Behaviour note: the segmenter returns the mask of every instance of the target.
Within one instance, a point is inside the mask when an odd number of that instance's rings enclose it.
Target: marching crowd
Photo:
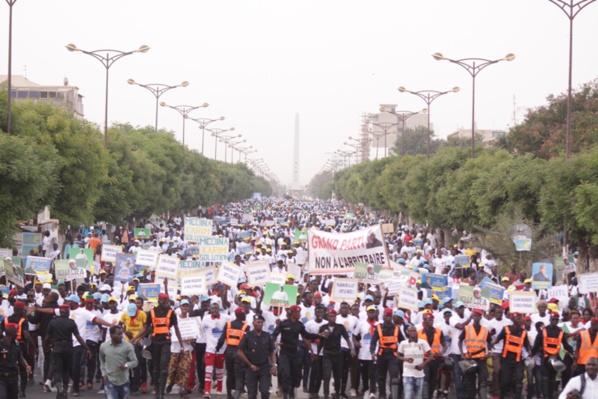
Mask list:
[[[564,282],[571,297],[567,303],[547,296],[546,290],[533,290],[525,272],[512,265],[508,274],[498,275],[498,261],[474,245],[466,232],[455,246],[443,247],[432,229],[401,225],[383,237],[393,267],[417,272],[421,279],[409,284],[418,294],[417,310],[399,306],[386,281],[359,281],[356,298],[337,302],[333,296],[334,280],[346,276],[309,273],[307,241],[298,238],[310,227],[340,235],[385,222],[375,215],[353,212],[343,203],[288,199],[249,201],[204,210],[204,215],[214,220],[213,235],[230,238],[230,261],[242,268],[238,284],[229,286],[220,282],[195,295],[181,295],[179,286],[171,296],[167,282],[154,303],[140,295],[138,285],[155,281],[154,270],[144,269],[127,282],[114,281],[114,265],[101,260],[101,250],[108,238],[131,254],[143,248],[189,260],[195,256],[184,236],[184,218],[178,217],[147,224],[151,236],[139,239],[127,228],[85,231],[67,241],[68,246],[93,248],[96,261],[85,280],[64,282],[53,278],[43,282],[32,276],[23,286],[13,285],[1,303],[0,398],[24,397],[35,372],[46,392],[56,392],[57,399],[80,395],[82,391],[101,390],[109,399],[152,393],[159,399],[176,388],[182,398],[197,393],[208,399],[217,394],[236,399],[245,391],[249,399],[267,399],[274,392],[286,399],[295,399],[298,389],[308,394],[310,399],[361,397],[365,399],[448,398],[450,393],[460,399],[515,398],[598,398],[598,314],[595,295],[579,293],[574,271],[566,274]],[[450,296],[440,297],[422,283],[421,276],[427,273],[445,274],[449,286],[469,285],[476,288],[485,277],[505,288],[505,298],[480,310]],[[273,271],[285,272],[285,285],[297,285],[297,298],[286,307],[264,306],[265,288],[249,285],[245,269],[254,262],[268,263]],[[509,292],[526,291],[536,293],[535,311],[525,314],[510,310]],[[56,257],[56,247],[46,240],[37,255]],[[196,327],[196,336],[180,333],[188,318]],[[458,255],[470,255],[468,268],[454,262]]]

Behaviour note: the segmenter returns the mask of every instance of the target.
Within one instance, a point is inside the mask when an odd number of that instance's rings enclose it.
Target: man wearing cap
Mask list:
[[[329,309],[327,315],[328,323],[320,326],[319,331],[320,336],[318,346],[318,354],[322,348],[323,355],[322,364],[322,373],[324,388],[324,399],[329,399],[330,377],[334,375],[334,388],[336,395],[335,399],[337,399],[341,390],[341,384],[342,380],[341,373],[343,366],[343,358],[341,355],[341,338],[344,338],[350,350],[351,357],[354,353],[354,350],[347,332],[343,324],[336,324],[337,312],[333,309]]]
[[[473,309],[471,317],[473,323],[465,326],[463,331],[459,337],[459,350],[462,358],[474,360],[478,366],[474,369],[468,371],[465,375],[465,382],[469,399],[475,399],[476,397],[483,398],[487,398],[487,382],[488,378],[487,361],[488,349],[492,347],[492,338],[487,328],[480,324],[483,314],[482,309]],[[465,352],[462,350],[465,346]]]
[[[77,358],[74,352],[73,342],[73,338],[79,343],[79,348],[83,348],[89,358],[92,354],[80,333],[81,330],[76,321],[69,318],[72,307],[69,303],[61,306],[57,310],[59,316],[50,322],[44,340],[47,347],[51,347],[51,363],[53,374],[53,382],[57,389],[57,399],[66,399],[66,392],[68,387],[70,371],[77,371],[80,375],[81,355],[78,358],[78,363],[72,361]],[[73,384],[73,396],[78,396],[78,380],[77,385]],[[47,309],[38,309],[38,311],[43,310]],[[75,387],[77,390],[75,395]]]
[[[383,315],[383,323],[376,326],[370,345],[370,352],[372,356],[372,361],[377,364],[377,374],[378,390],[380,395],[380,399],[386,399],[386,375],[390,373],[391,379],[390,384],[392,397],[397,399],[399,390],[399,364],[397,356],[397,351],[398,345],[404,338],[401,333],[399,327],[392,323],[393,310],[389,308],[385,308]],[[378,346],[378,351],[375,350]]]
[[[432,398],[434,391],[438,385],[437,376],[438,378],[438,372],[442,359],[446,351],[447,347],[444,336],[443,331],[439,328],[434,327],[434,314],[429,312],[423,314],[423,323],[417,326],[417,338],[425,341],[429,345],[431,357],[428,361],[429,354],[426,356],[425,373],[427,378],[428,398]],[[409,377],[417,377],[416,375],[412,375]],[[404,386],[407,384],[403,381]]]
[[[152,337],[151,335],[152,347],[153,378],[156,395],[154,399],[163,399],[166,386],[166,382],[171,351],[170,328],[174,329],[177,339],[182,342],[181,334],[178,327],[177,316],[171,308],[171,304],[168,294],[161,292],[158,296],[158,305],[150,310],[147,315],[145,324],[141,330],[133,338],[131,343],[137,343],[146,335],[149,329],[153,327]],[[183,346],[180,351],[183,352]]]
[[[243,388],[244,383],[243,378],[243,369],[238,362],[237,355],[239,343],[245,334],[249,324],[245,323],[246,317],[246,313],[243,307],[238,307],[235,311],[235,320],[226,323],[223,331],[218,340],[216,347],[217,354],[226,342],[225,357],[225,363],[227,375],[226,387],[227,393],[227,399],[234,399],[232,393],[234,388],[236,399],[238,398]]]
[[[319,339],[311,341],[311,350],[306,351],[310,354],[310,363],[309,386],[308,390],[310,399],[316,397],[321,387],[322,379],[322,354],[318,350],[318,345]],[[308,321],[305,325],[306,331],[313,334],[319,334],[319,330],[321,326],[327,323],[327,321],[323,319],[326,309],[324,306],[315,307],[315,319]]]
[[[13,315],[6,317],[3,323],[0,324],[0,332],[5,331],[8,324],[15,324],[17,327],[16,341],[21,351],[23,358],[27,358],[29,352],[36,353],[35,345],[33,340],[29,333],[29,325],[26,316],[26,307],[24,302],[18,301],[14,303],[14,311]],[[21,386],[19,392],[21,397],[25,397],[25,391],[27,384],[28,373],[25,367],[19,366]]]
[[[135,302],[127,305],[125,312],[122,315],[119,323],[123,328],[126,342],[130,342],[141,330],[147,321],[147,314],[140,309]],[[141,389],[142,393],[146,393],[147,369],[145,359],[141,355],[143,347],[139,344],[135,344],[134,349],[138,362],[137,366],[133,367],[133,378],[131,384],[131,392],[134,394]]]
[[[241,340],[238,346],[238,357],[245,366],[245,380],[247,388],[248,399],[257,399],[258,385],[261,395],[261,399],[268,399],[271,382],[271,375],[276,375],[277,371],[274,341],[267,332],[263,331],[264,318],[260,315],[255,315],[253,319],[253,330],[246,333]],[[241,394],[238,388],[236,394],[237,398]]]
[[[508,318],[504,317],[504,310],[500,307],[496,306],[494,309],[494,318],[486,322],[485,326],[487,327],[494,341],[494,345],[491,352],[492,360],[492,375],[491,394],[496,398],[499,394],[499,381],[501,366],[501,359],[503,352],[504,341],[497,341],[497,337],[506,326],[510,326],[514,323]]]
[[[272,339],[276,340],[279,335],[281,336],[278,372],[280,375],[280,384],[283,390],[284,399],[295,399],[294,389],[301,383],[300,366],[300,361],[297,351],[300,334],[309,346],[308,340],[319,338],[318,334],[311,334],[305,330],[305,325],[300,321],[301,313],[301,307],[295,304],[289,308],[290,312],[290,316],[288,319],[281,321],[275,329],[272,335]]]
[[[511,313],[513,324],[504,326],[500,333],[496,336],[495,343],[495,347],[501,344],[502,350],[501,350],[499,367],[500,371],[500,399],[505,398],[507,393],[514,389],[514,394],[513,399],[520,399],[523,389],[524,363],[523,348],[525,347],[528,354],[531,353],[531,347],[528,342],[526,330],[522,328],[523,322],[521,313]],[[502,312],[502,308],[497,308],[494,312]],[[493,383],[496,378],[493,371]],[[494,355],[493,357],[493,369],[494,367]],[[497,394],[494,394],[495,399]]]
[[[553,357],[558,356],[562,345],[563,349],[573,355],[573,349],[567,341],[563,330],[558,325],[561,316],[557,312],[553,312],[550,316],[550,324],[545,327],[536,337],[532,350],[532,356],[538,353],[543,353],[541,367],[543,399],[552,399],[556,393],[556,377],[557,373],[554,368],[550,365],[549,360]]]
[[[533,313],[531,316],[532,320],[532,324],[534,325],[539,322],[545,323],[543,324],[545,325],[549,325],[550,321],[550,316],[547,311],[548,305],[546,301],[545,300],[541,300],[537,302],[536,306],[538,310],[538,313]]]
[[[19,326],[14,323],[6,323],[4,326],[4,335],[0,340],[0,366],[0,398],[16,399],[18,396],[18,384],[19,368],[25,369],[26,374],[33,374],[32,369],[26,362],[16,341]]]

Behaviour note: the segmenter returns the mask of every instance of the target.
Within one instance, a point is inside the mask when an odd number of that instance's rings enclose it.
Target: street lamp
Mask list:
[[[245,139],[241,139],[243,140],[236,141],[232,140],[228,141],[227,145],[231,148],[231,164],[234,163],[233,160],[233,152],[235,147],[234,147],[235,145],[244,143],[248,140]]]
[[[248,146],[246,147],[234,147],[234,149],[238,151],[239,158],[238,158],[240,163],[241,161],[241,153],[246,153],[244,152],[253,148],[253,146]],[[231,158],[232,160],[232,155]]]
[[[349,142],[345,142],[342,144],[352,147],[355,151],[355,164],[359,163],[358,162],[358,156],[361,145],[359,144]]]
[[[200,108],[204,108],[209,106],[208,102],[198,106],[183,105],[179,105],[173,106],[169,105],[164,102],[160,102],[160,106],[170,108],[177,111],[182,116],[183,120],[182,143],[184,147],[185,143],[185,131],[186,119],[188,119],[188,114],[193,111]]]
[[[215,147],[214,160],[218,159],[217,158],[217,146],[218,140],[220,136],[227,132],[236,130],[232,127],[228,129],[215,128],[209,129],[208,130],[211,134],[211,135],[215,137]]]
[[[430,123],[430,107],[432,102],[439,97],[446,94],[451,93],[456,93],[461,89],[458,87],[454,87],[450,90],[444,92],[433,90],[429,90],[411,91],[402,86],[397,89],[402,93],[410,93],[419,97],[427,104],[427,158],[429,161],[430,153],[430,142],[431,138]]]
[[[152,93],[156,97],[155,114],[155,130],[158,131],[158,113],[159,97],[166,92],[172,89],[179,87],[187,87],[189,84],[189,82],[185,81],[177,85],[170,85],[157,83],[143,84],[136,82],[132,79],[128,79],[127,83],[131,85],[136,85],[146,89]]]
[[[380,137],[384,137],[384,147],[385,148],[384,155],[385,159],[387,155],[387,137],[389,133],[389,129],[394,126],[398,126],[398,123],[380,122],[370,122],[371,125],[376,126],[382,129],[383,133],[381,136],[379,133],[370,132],[377,138],[377,142],[378,141]],[[377,155],[376,158],[377,160]]]
[[[189,118],[192,120],[198,123],[199,127],[202,131],[202,141],[201,152],[203,156],[204,154],[204,146],[205,132],[205,128],[211,123],[224,120],[225,118],[226,117],[222,116],[221,117],[217,119],[201,118]]]
[[[566,130],[566,159],[569,160],[571,153],[571,129],[572,107],[572,83],[573,45],[573,22],[575,17],[587,6],[596,1],[597,0],[581,0],[577,1],[573,0],[548,0],[563,11],[569,20],[569,59],[567,103]]]
[[[100,61],[105,68],[106,74],[105,105],[104,138],[104,144],[107,148],[108,138],[108,110],[109,76],[109,69],[116,61],[126,56],[136,53],[145,53],[151,48],[144,44],[135,50],[126,52],[118,50],[104,49],[89,51],[79,49],[75,44],[67,44],[66,47],[70,52],[81,52],[84,54],[89,55]]]
[[[9,7],[9,23],[8,46],[8,65],[7,88],[8,92],[7,105],[7,122],[6,131],[9,135],[11,133],[11,129],[12,119],[11,114],[12,92],[12,16],[13,6],[17,0],[6,0]]]
[[[475,79],[478,73],[489,65],[495,64],[501,61],[511,61],[515,59],[515,55],[511,53],[508,54],[504,57],[499,59],[491,60],[480,58],[466,58],[457,60],[446,58],[440,53],[433,53],[433,58],[437,60],[445,60],[458,65],[465,69],[472,77],[472,151],[472,159],[475,158]]]
[[[247,157],[248,155],[254,153],[258,151],[257,149],[253,149],[249,150],[242,150],[242,151],[245,157],[245,163],[246,165],[248,160]]]
[[[348,139],[360,144],[359,146],[361,153],[361,162],[363,162],[366,158],[366,152],[367,148],[373,139],[365,137],[358,140],[350,136],[349,135]]]

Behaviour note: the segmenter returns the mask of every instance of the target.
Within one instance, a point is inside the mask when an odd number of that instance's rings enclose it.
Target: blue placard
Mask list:
[[[275,221],[279,224],[284,223],[288,220],[285,218],[276,218]]]
[[[551,263],[543,262],[532,263],[532,288],[540,290],[543,289],[547,289],[552,287],[553,266]]]
[[[47,274],[49,273],[52,261],[50,258],[27,256],[26,262],[25,273],[28,274]]]
[[[504,293],[504,288],[496,284],[491,280],[487,276],[480,282],[479,286],[482,288],[490,288],[490,302],[498,305],[502,304]]]
[[[143,283],[138,285],[137,292],[138,295],[143,297],[146,299],[156,299],[161,292],[161,285],[158,283]]]
[[[138,273],[136,270],[135,261],[136,255],[134,254],[118,253],[116,256],[114,278],[115,281],[128,282],[132,281],[136,273]]]
[[[237,252],[242,255],[249,255],[253,253],[253,247],[249,244],[240,243],[236,245]]]
[[[218,223],[220,225],[225,225],[229,223],[229,218],[227,217],[220,216],[216,216],[213,218],[214,222]]]
[[[414,239],[413,242],[414,246],[417,247],[421,248],[423,244],[423,239],[419,238],[421,239]]]
[[[423,288],[441,288],[447,286],[447,276],[439,274],[426,273],[421,275],[421,281],[422,279],[421,286]]]
[[[463,267],[465,268],[470,267],[471,259],[469,255],[458,255],[460,256],[455,256],[454,261],[455,265],[458,267]]]
[[[532,240],[531,238],[520,238],[512,240],[514,242],[516,249],[516,251],[529,251],[531,250]]]

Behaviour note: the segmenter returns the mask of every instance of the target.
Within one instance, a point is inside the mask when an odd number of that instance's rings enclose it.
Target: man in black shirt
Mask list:
[[[370,345],[370,351],[372,355],[372,362],[377,364],[378,388],[380,394],[379,399],[386,399],[386,375],[390,373],[391,379],[391,392],[393,398],[397,398],[399,390],[399,381],[398,377],[399,371],[399,364],[397,356],[398,343],[403,339],[399,327],[394,325],[392,321],[392,309],[384,308],[383,323],[376,326]],[[380,344],[377,353],[376,350],[378,343]]]
[[[334,378],[335,399],[339,399],[341,383],[341,373],[343,366],[341,347],[341,337],[345,339],[350,349],[351,356],[354,356],[354,351],[347,332],[343,324],[336,324],[337,313],[334,309],[330,309],[327,314],[328,318],[328,324],[322,325],[319,330],[321,338],[318,344],[318,354],[323,347],[322,371],[324,390],[324,399],[329,399],[329,392],[331,373],[333,374]]]
[[[243,369],[237,359],[238,346],[246,331],[249,326],[245,323],[246,315],[245,310],[241,307],[235,308],[235,320],[228,322],[225,326],[216,346],[216,352],[217,354],[226,342],[225,356],[225,360],[227,375],[226,387],[227,391],[227,399],[233,399],[232,390],[235,389],[237,399],[241,393],[244,384],[243,377]]]
[[[154,307],[147,315],[147,319],[145,325],[131,341],[131,343],[135,343],[141,340],[153,326],[153,331],[151,339],[153,370],[153,377],[156,394],[155,399],[163,399],[166,386],[166,381],[168,373],[168,366],[171,355],[170,349],[171,345],[170,334],[170,327],[174,327],[175,333],[179,342],[183,342],[178,326],[177,317],[173,310],[170,308],[171,304],[168,294],[162,293],[158,295],[158,306]],[[181,345],[181,355],[184,351],[184,346]]]
[[[197,343],[197,341],[194,345],[194,353],[196,361],[196,366],[198,381],[198,393],[202,396],[204,392],[205,374],[204,359],[206,351],[206,343]],[[208,314],[211,301],[210,296],[202,296],[199,298],[200,304],[200,308],[192,311],[190,317],[196,317],[203,318],[204,314]]]
[[[261,399],[269,399],[269,390],[271,383],[271,375],[277,374],[274,340],[273,342],[269,333],[263,331],[264,317],[260,315],[255,315],[253,322],[254,329],[246,333],[243,337],[238,347],[238,357],[242,363],[246,365],[245,379],[248,395],[248,399],[257,399],[258,383],[261,395]],[[241,391],[237,390],[237,398]]]
[[[506,397],[507,392],[511,391],[514,386],[514,398],[521,398],[522,391],[523,387],[524,367],[522,352],[524,346],[529,354],[532,351],[527,338],[527,331],[521,327],[523,324],[522,315],[519,313],[512,313],[511,317],[514,325],[504,327],[496,338],[495,345],[500,341],[504,339],[504,348],[501,355],[500,382],[500,390],[501,398]]]
[[[300,320],[301,308],[297,305],[290,306],[290,317],[278,324],[272,335],[274,342],[280,334],[281,337],[279,359],[280,386],[282,386],[284,399],[295,399],[294,390],[301,382],[299,358],[297,352],[298,338],[300,334],[303,338],[306,345],[311,344],[307,341],[320,337],[316,334],[312,334],[307,332],[304,325]]]
[[[39,336],[44,337],[47,335],[47,327],[54,317],[54,314],[48,314],[40,312],[37,312],[35,306],[29,306],[28,310],[31,312],[28,317],[28,322],[34,324],[38,325]],[[42,381],[46,382],[43,388],[45,392],[50,392],[50,381],[51,377],[49,373],[50,361],[50,347],[44,344],[46,341],[42,338],[42,349],[44,353],[43,374]],[[58,294],[56,292],[52,292],[43,298],[42,303],[42,308],[55,309],[59,306],[57,302],[58,298]],[[41,290],[41,283],[40,288]]]
[[[28,374],[32,374],[32,369],[26,362],[22,355],[16,340],[18,329],[18,325],[12,323],[8,323],[4,325],[5,335],[0,340],[0,398],[6,398],[10,399],[18,397],[18,370],[19,366],[25,369]]]
[[[44,338],[45,347],[51,347],[51,363],[53,374],[53,382],[57,389],[57,399],[66,399],[72,361],[73,361],[73,345],[72,336],[74,336],[85,350],[88,357],[92,356],[90,349],[79,333],[76,322],[69,318],[70,312],[70,305],[63,305],[59,307],[60,317],[53,319],[48,326],[47,332]]]

